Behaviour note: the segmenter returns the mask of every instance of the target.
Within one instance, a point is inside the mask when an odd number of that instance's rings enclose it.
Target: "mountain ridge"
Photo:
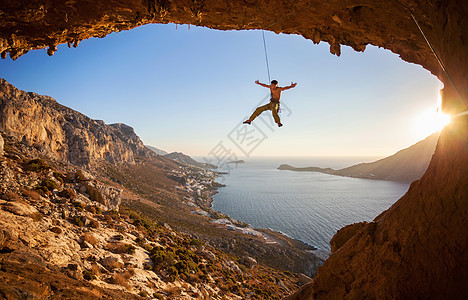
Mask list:
[[[439,133],[434,133],[423,140],[388,157],[369,163],[362,163],[336,170],[331,168],[307,167],[298,168],[285,164],[280,165],[277,169],[282,170],[316,172],[347,177],[367,179],[384,180],[410,183],[420,178],[424,173],[429,165],[431,159],[436,147],[437,142],[439,137]]]
[[[210,169],[216,169],[219,167],[215,165],[208,163],[202,163],[195,160],[189,156],[181,152],[174,152],[164,155],[165,157],[178,161],[178,162],[187,164],[193,166]]]
[[[147,148],[151,150],[158,155],[163,155],[163,156],[168,154],[168,152],[153,146],[149,145],[145,145]]]
[[[10,84],[4,79],[0,78],[0,130],[18,139],[24,143],[38,148],[60,160],[65,160],[71,163],[82,166],[90,165],[103,160],[112,163],[135,163],[135,156],[151,157],[154,153],[146,148],[131,126],[120,123],[107,125],[101,120],[94,120],[81,113],[60,104],[51,97],[39,95],[35,93],[22,91]]]

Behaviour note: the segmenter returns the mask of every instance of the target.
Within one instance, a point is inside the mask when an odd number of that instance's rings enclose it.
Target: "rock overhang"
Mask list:
[[[323,41],[330,44],[330,53],[340,55],[340,45],[347,45],[358,51],[364,51],[369,44],[388,49],[400,56],[403,60],[421,65],[443,81],[447,89],[452,90],[451,85],[434,55],[421,34],[411,15],[411,11],[444,63],[464,100],[451,99],[458,97],[451,91],[445,91],[446,102],[457,102],[454,108],[444,105],[447,111],[461,111],[466,106],[467,84],[466,71],[467,61],[464,40],[466,29],[463,25],[466,12],[466,5],[463,0],[440,1],[430,0],[397,0],[383,1],[377,0],[349,1],[341,0],[323,1],[315,0],[287,1],[283,0],[261,1],[242,1],[192,0],[170,1],[166,0],[94,1],[9,1],[4,2],[0,11],[0,53],[4,59],[8,54],[13,60],[33,49],[47,48],[47,54],[52,55],[57,49],[57,45],[66,43],[71,46],[77,47],[80,41],[92,37],[104,37],[109,33],[127,30],[149,23],[166,23],[191,24],[221,30],[266,29],[277,33],[296,34],[301,35],[315,43]]]

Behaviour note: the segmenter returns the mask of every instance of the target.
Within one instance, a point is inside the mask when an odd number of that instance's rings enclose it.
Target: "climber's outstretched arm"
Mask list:
[[[259,82],[259,80],[256,80],[255,83],[264,87],[269,88],[270,88],[270,86]]]
[[[291,83],[291,85],[289,86],[279,88],[282,90],[285,90],[293,88],[298,84],[296,83]]]

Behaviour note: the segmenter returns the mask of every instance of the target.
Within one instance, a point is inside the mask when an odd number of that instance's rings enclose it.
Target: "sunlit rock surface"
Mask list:
[[[103,160],[116,164],[126,162],[133,163],[136,155],[148,156],[155,155],[146,148],[130,126],[123,124],[106,125],[103,121],[93,120],[78,112],[59,104],[49,96],[43,96],[18,90],[13,86],[0,77],[0,130],[20,140],[26,144],[34,146],[48,155],[53,155],[57,159],[67,161],[77,165],[89,165],[96,161]]]

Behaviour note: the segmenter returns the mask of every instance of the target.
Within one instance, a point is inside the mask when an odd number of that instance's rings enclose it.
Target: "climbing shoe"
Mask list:
[[[248,121],[244,121],[243,124],[249,124],[250,126],[251,122],[250,120],[246,120]]]
[[[282,127],[284,125],[281,123],[277,123],[278,125],[278,127]]]

